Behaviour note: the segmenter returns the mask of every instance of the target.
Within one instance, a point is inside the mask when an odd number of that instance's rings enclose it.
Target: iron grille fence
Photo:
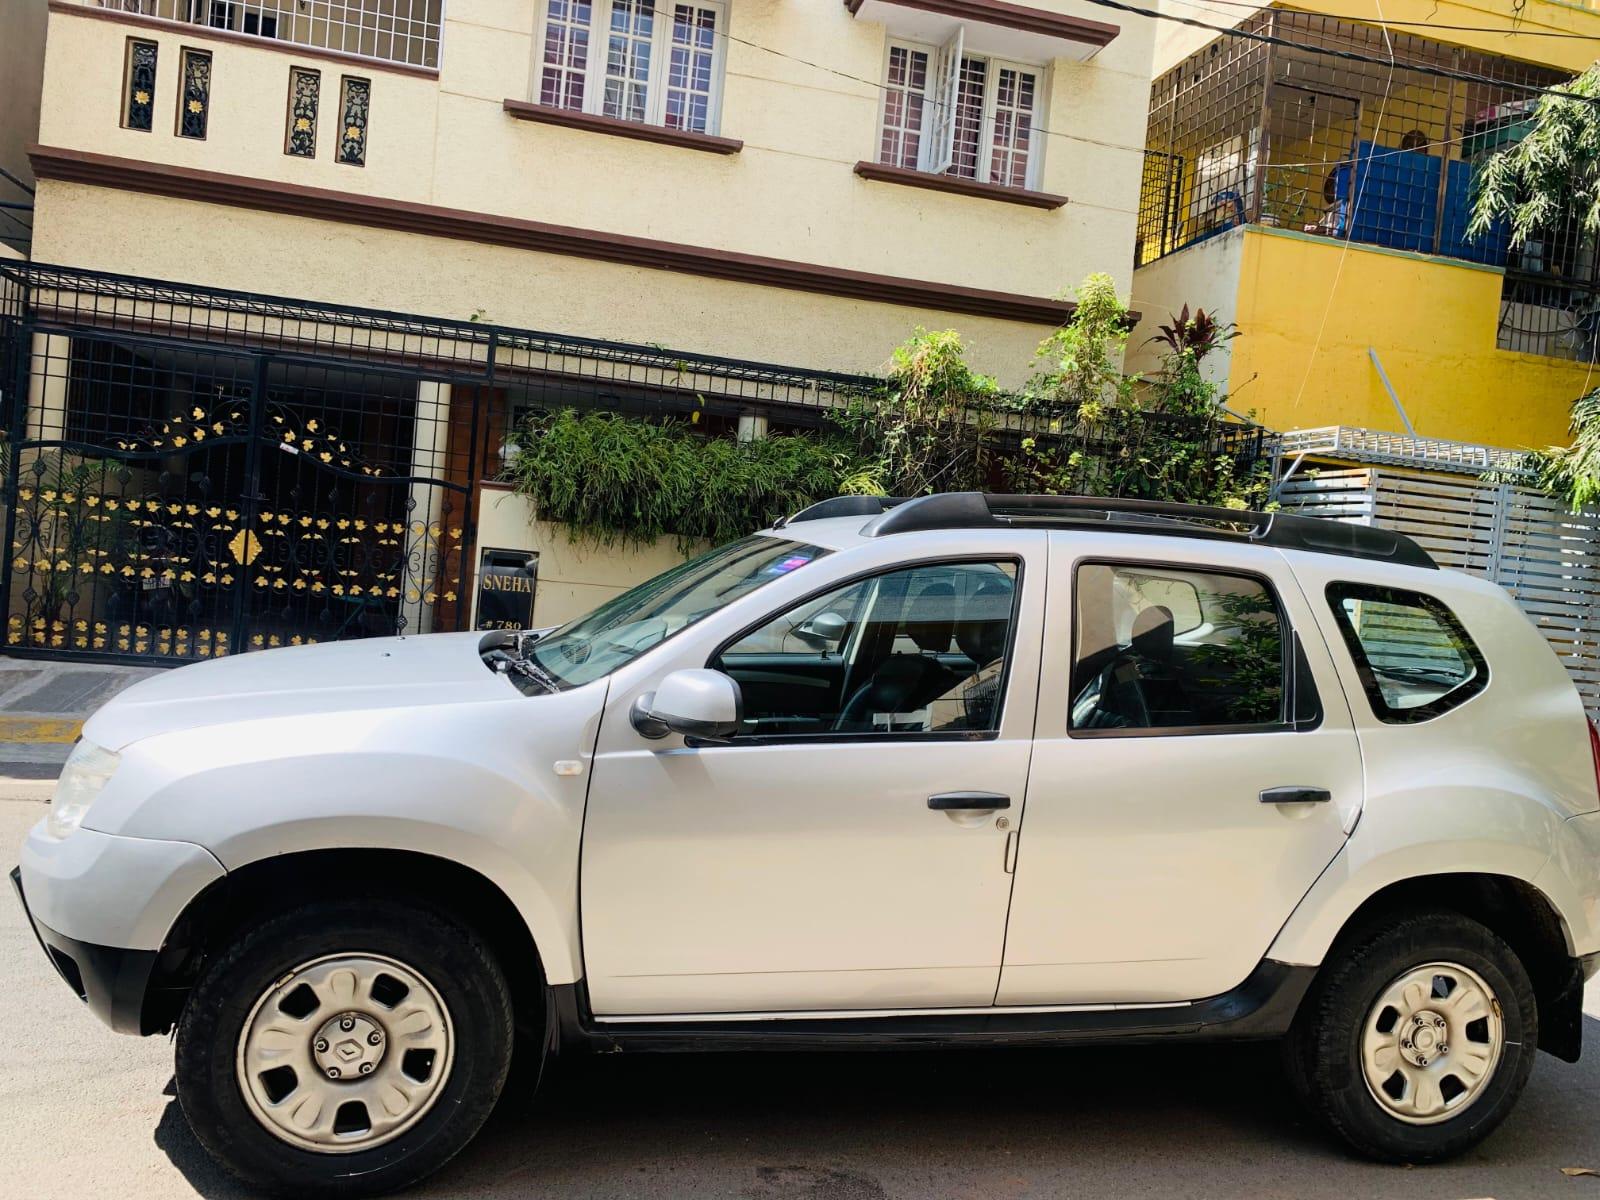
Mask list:
[[[440,57],[442,0],[76,0],[84,6],[131,13],[375,59],[437,69]]]
[[[1329,16],[1269,7],[1239,26],[1299,44],[1291,47],[1220,37],[1156,79],[1152,89],[1135,261],[1140,266],[1247,222],[1386,248],[1426,253],[1506,269],[1497,344],[1505,349],[1594,362],[1600,330],[1600,258],[1577,213],[1515,250],[1503,224],[1469,238],[1473,175],[1492,153],[1525,137],[1541,90],[1566,81],[1560,71],[1439,43]],[[1316,50],[1344,50],[1387,61],[1392,47],[1395,65],[1338,60]]]

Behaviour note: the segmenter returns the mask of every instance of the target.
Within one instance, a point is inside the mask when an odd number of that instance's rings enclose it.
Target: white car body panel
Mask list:
[[[1240,983],[1263,957],[1282,923],[1340,849],[1362,812],[1361,757],[1345,696],[1301,596],[1277,571],[1276,590],[1292,624],[1301,631],[1324,716],[1316,730],[1183,734],[1152,731],[1133,736],[1067,734],[1075,578],[1079,564],[1104,560],[1261,574],[1270,564],[1260,549],[1181,538],[1141,537],[1107,555],[1104,537],[1052,531],[1049,645],[1040,692],[1039,718],[999,998],[1000,1004],[1162,1002],[1216,995]],[[1261,791],[1289,785],[1327,788],[1329,803],[1282,805],[1261,803]]]
[[[186,903],[226,871],[300,851],[382,847],[434,855],[473,869],[501,890],[527,921],[550,984],[588,983],[598,1015],[832,1012],[1173,1003],[1217,994],[1239,983],[1260,958],[1317,965],[1350,915],[1382,887],[1421,875],[1467,871],[1502,875],[1534,885],[1557,910],[1573,955],[1600,952],[1600,800],[1581,702],[1558,661],[1498,587],[1451,572],[1145,533],[954,529],[863,539],[861,517],[803,522],[780,535],[840,550],[742,596],[599,681],[555,695],[525,695],[479,660],[476,634],[387,639],[256,653],[175,670],[131,688],[90,719],[84,737],[122,756],[77,832],[59,840],[36,828],[23,852],[22,882],[35,917],[70,938],[140,950],[156,949]],[[699,668],[732,635],[841,580],[918,561],[992,556],[1024,559],[1022,598],[1000,735],[995,740],[689,748],[675,735],[648,742],[627,721],[633,702],[675,668]],[[1074,557],[1231,565],[1270,577],[1302,638],[1325,716],[1317,732],[1082,739],[1064,736]],[[1375,718],[1323,592],[1333,579],[1386,583],[1436,596],[1453,609],[1490,660],[1490,690],[1428,722],[1392,726]],[[926,795],[943,789],[1006,792],[1012,809],[968,823],[926,808]],[[1332,803],[1288,809],[1259,803],[1259,790],[1285,784],[1327,786]]]
[[[582,906],[588,989],[596,1015],[992,1005],[1000,970],[1012,876],[1006,872],[1006,839],[1022,818],[1045,609],[1046,545],[1031,533],[992,532],[919,539],[914,562],[991,557],[1021,560],[1021,600],[998,740],[979,741],[882,741],[684,748],[681,736],[646,743],[626,717],[635,697],[675,667],[699,667],[744,625],[730,616],[691,630],[649,670],[616,675],[596,753],[584,842]],[[887,539],[877,554],[825,557],[750,596],[763,616],[875,567],[903,565],[907,553]],[[987,817],[929,811],[929,795],[967,789],[1008,795],[1012,807]]]

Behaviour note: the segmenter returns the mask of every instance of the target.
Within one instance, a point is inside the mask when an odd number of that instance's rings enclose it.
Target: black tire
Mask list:
[[[1359,1155],[1386,1163],[1422,1164],[1444,1160],[1464,1152],[1489,1135],[1509,1113],[1528,1081],[1538,1041],[1537,1004],[1527,971],[1510,947],[1490,929],[1455,912],[1412,913],[1358,933],[1336,949],[1304,1002],[1284,1046],[1288,1079],[1309,1110]],[[1435,962],[1455,963],[1478,974],[1500,1003],[1505,1039],[1498,1064],[1481,1093],[1458,1113],[1431,1125],[1404,1122],[1379,1104],[1368,1085],[1360,1062],[1364,1023],[1386,988],[1408,971]]]
[[[201,1144],[227,1168],[251,1186],[275,1194],[366,1196],[401,1189],[438,1169],[468,1144],[492,1111],[506,1082],[513,1046],[512,998],[503,973],[483,939],[445,914],[384,898],[313,903],[250,927],[210,961],[188,999],[176,1032],[176,1086],[180,1106]],[[334,1154],[308,1151],[278,1138],[252,1113],[237,1079],[236,1058],[245,1023],[256,1003],[288,971],[325,955],[367,952],[395,960],[425,976],[443,1002],[454,1030],[450,1071],[429,1109],[403,1135],[365,1150]]]

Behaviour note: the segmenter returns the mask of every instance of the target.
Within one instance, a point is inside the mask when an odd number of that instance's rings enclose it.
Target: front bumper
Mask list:
[[[155,950],[133,950],[97,945],[69,938],[41,923],[30,911],[19,866],[10,872],[12,884],[42,949],[60,976],[97,1017],[117,1032],[137,1035],[143,1032],[142,1012],[148,984],[158,956]]]

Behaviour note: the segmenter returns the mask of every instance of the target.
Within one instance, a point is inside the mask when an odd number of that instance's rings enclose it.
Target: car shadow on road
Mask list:
[[[536,1093],[512,1091],[471,1148],[413,1194],[444,1197],[736,1197],[745,1200],[881,1200],[888,1197],[1171,1196],[1393,1196],[1531,1195],[1571,1187],[1559,1167],[1600,1164],[1593,1114],[1600,1097],[1600,1054],[1575,1067],[1542,1055],[1524,1101],[1494,1138],[1455,1163],[1416,1171],[1356,1162],[1330,1141],[1295,1106],[1279,1076],[1275,1047],[1172,1045],[1041,1050],[599,1056],[570,1058],[552,1068]],[[156,1129],[156,1141],[202,1196],[221,1198],[245,1195],[204,1155],[173,1102]],[[1585,1025],[1592,1042],[1600,1021]]]

